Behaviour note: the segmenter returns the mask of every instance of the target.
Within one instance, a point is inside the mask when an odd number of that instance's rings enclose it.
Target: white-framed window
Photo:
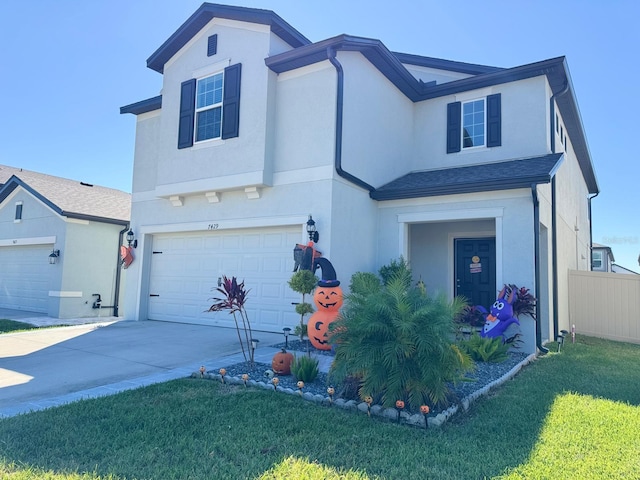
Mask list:
[[[596,250],[592,251],[592,268],[595,269],[601,269],[603,266],[603,252],[599,250]]]
[[[486,133],[485,127],[486,123],[485,110],[485,99],[473,100],[475,101],[466,102],[462,104],[462,142],[463,148],[468,148],[484,146]]]
[[[197,80],[196,93],[196,107],[195,142],[199,142],[207,140],[221,138],[222,130],[223,96],[224,75],[222,71],[218,73]]]
[[[479,147],[485,147],[490,148],[502,146],[502,97],[500,92],[471,100],[465,99],[447,104],[446,129],[446,153],[450,154],[459,152],[465,149],[469,150]]]
[[[192,148],[196,142],[204,146],[206,141],[217,139],[224,140],[239,137],[240,109],[241,63],[229,65],[229,61],[222,61],[213,66],[208,66],[200,71],[194,72],[192,78],[181,83],[178,125],[178,149]],[[212,142],[207,145],[215,145],[219,142]]]

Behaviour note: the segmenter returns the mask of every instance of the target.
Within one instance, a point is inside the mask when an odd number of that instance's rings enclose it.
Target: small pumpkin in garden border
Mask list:
[[[283,375],[291,375],[291,365],[294,359],[294,356],[283,348],[280,350],[282,351],[275,354],[272,360],[272,369],[276,374]]]

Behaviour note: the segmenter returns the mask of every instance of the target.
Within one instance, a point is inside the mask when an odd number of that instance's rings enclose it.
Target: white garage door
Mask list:
[[[252,327],[257,330],[280,332],[284,326],[295,326],[299,320],[291,303],[299,300],[299,296],[290,290],[287,283],[291,277],[293,268],[293,251],[295,244],[300,242],[300,227],[229,230],[201,233],[163,234],[154,235],[151,260],[148,307],[148,319],[235,327],[233,316],[226,311],[211,313],[205,312],[213,302],[212,297],[220,295],[215,290],[219,279],[224,275],[230,278],[234,276],[240,281],[244,281],[249,292],[246,307]]]
[[[49,265],[48,258],[53,246],[31,245],[29,246],[16,246],[0,247],[0,307],[43,313],[47,313],[49,282],[53,266]]]

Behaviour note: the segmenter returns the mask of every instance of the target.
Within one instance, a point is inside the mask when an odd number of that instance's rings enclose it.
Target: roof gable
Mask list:
[[[269,10],[205,3],[190,17],[185,21],[167,41],[147,59],[147,67],[162,74],[166,62],[176,54],[180,49],[215,17],[266,25],[270,26],[272,32],[294,48],[311,43],[308,39],[272,11]]]
[[[107,223],[124,224],[128,223],[130,216],[131,195],[127,193],[117,190],[21,169],[0,165],[0,204],[17,188],[22,188],[46,205],[59,215],[74,218],[97,221]]]

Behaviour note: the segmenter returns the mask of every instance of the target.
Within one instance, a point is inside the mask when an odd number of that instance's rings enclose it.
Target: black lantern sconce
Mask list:
[[[126,237],[128,244],[129,247],[133,246],[133,248],[137,248],[137,243],[138,245],[137,239],[134,239],[135,235],[131,228],[127,233],[126,236]]]
[[[54,265],[52,264],[56,264],[60,255],[60,250],[53,249],[50,255],[48,256],[49,264]]]
[[[316,229],[315,221],[313,220],[311,215],[309,215],[309,219],[306,223],[306,229],[309,236],[309,240],[315,243],[317,243],[319,239],[319,234],[317,230]]]

